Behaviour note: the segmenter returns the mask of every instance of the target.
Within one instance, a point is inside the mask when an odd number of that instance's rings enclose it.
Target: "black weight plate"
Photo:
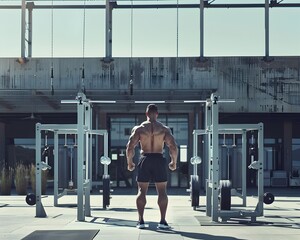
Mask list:
[[[191,205],[194,207],[198,207],[199,205],[200,189],[200,184],[198,176],[192,176],[191,181]]]
[[[265,204],[272,204],[274,202],[275,198],[273,194],[269,192],[266,192],[264,195],[264,200],[263,200]]]
[[[27,194],[25,199],[27,204],[32,206],[33,205],[37,204],[36,203],[36,195],[32,193],[28,193],[30,194]]]
[[[221,180],[220,183],[220,209],[223,210],[230,210],[231,208],[231,182],[228,180]]]
[[[110,205],[110,176],[105,176],[107,177],[103,178],[103,208],[105,208]]]

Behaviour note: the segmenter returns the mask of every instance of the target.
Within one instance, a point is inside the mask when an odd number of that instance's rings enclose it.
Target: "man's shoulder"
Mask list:
[[[147,124],[147,122],[144,122],[139,125],[134,126],[132,130],[133,131],[140,131],[145,128],[145,127]]]
[[[164,124],[160,122],[158,122],[159,125],[166,130],[169,130],[170,128]]]

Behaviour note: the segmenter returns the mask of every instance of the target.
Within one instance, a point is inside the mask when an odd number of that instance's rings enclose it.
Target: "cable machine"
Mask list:
[[[191,187],[192,197],[196,198],[192,201],[192,206],[196,208],[199,201],[197,201],[199,189],[193,189],[194,186],[199,188],[197,173],[197,164],[201,163],[197,156],[198,154],[198,135],[206,135],[207,160],[208,176],[206,182],[206,215],[212,218],[212,221],[218,222],[220,218],[224,222],[231,218],[245,218],[250,217],[252,222],[256,221],[256,217],[263,216],[263,203],[270,204],[274,201],[274,196],[270,193],[263,194],[263,123],[253,124],[219,124],[219,110],[218,106],[220,101],[217,95],[213,94],[206,102],[206,124],[205,129],[197,130],[193,130],[193,153],[194,155],[191,160],[194,168],[194,175],[191,179]],[[232,188],[230,179],[220,179],[221,173],[220,165],[221,161],[219,157],[219,134],[232,134],[234,137],[234,145],[236,135],[242,135],[242,157],[241,162],[242,170],[242,183],[241,192],[238,191]],[[257,171],[257,205],[253,211],[244,209],[231,209],[231,206],[239,206],[246,207],[247,194],[246,183],[247,155],[247,132],[257,131],[257,160],[251,155],[251,163],[248,167]],[[242,204],[236,205],[231,204],[231,195],[234,195],[242,199]],[[252,148],[255,145],[251,144]],[[227,170],[225,167],[223,171]]]
[[[66,101],[62,101],[62,103],[77,103],[77,124],[43,124],[37,123],[36,126],[36,217],[47,217],[46,213],[42,204],[41,195],[41,174],[42,168],[46,168],[50,166],[43,161],[41,161],[41,133],[45,131],[54,133],[54,205],[58,207],[58,199],[68,192],[66,190],[60,195],[58,191],[58,177],[59,135],[73,134],[77,136],[77,190],[76,188],[77,196],[77,221],[84,221],[86,216],[91,216],[90,203],[90,192],[92,184],[92,153],[91,149],[92,145],[91,136],[96,135],[100,135],[104,137],[104,154],[106,161],[108,158],[108,134],[106,130],[93,130],[91,127],[92,113],[91,108],[91,104],[83,93],[78,93],[76,100]],[[108,170],[104,173],[108,176]]]

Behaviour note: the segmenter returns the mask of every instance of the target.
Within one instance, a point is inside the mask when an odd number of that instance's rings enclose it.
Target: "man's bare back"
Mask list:
[[[141,148],[141,154],[146,153],[161,153],[163,152],[164,144],[164,140],[169,134],[169,128],[168,128],[161,123],[157,121],[154,122],[146,121],[141,124],[142,125],[135,127],[137,128],[133,130],[139,135],[139,140]]]
[[[156,118],[152,119],[148,117],[147,121],[144,121],[141,125],[133,127],[131,135],[127,144],[126,155],[127,153],[128,168],[131,172],[136,167],[132,160],[134,156],[134,150],[137,144],[140,143],[141,150],[141,154],[146,153],[163,153],[164,143],[168,146],[171,159],[169,166],[171,170],[176,170],[176,164],[178,152],[177,145],[175,140],[171,132],[170,128],[169,128],[158,121],[156,121]]]

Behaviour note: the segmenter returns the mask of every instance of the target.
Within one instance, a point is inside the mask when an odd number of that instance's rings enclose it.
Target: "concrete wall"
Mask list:
[[[55,108],[54,104],[59,102],[63,97],[74,95],[81,87],[81,71],[83,63],[85,67],[85,89],[91,93],[92,98],[111,99],[129,99],[129,83],[132,65],[135,94],[144,100],[151,100],[156,93],[156,99],[202,99],[208,96],[212,92],[217,92],[222,99],[236,99],[236,104],[222,104],[220,111],[227,112],[300,112],[300,57],[274,57],[273,61],[266,62],[260,57],[213,57],[202,63],[196,58],[116,58],[110,63],[105,63],[99,58],[61,58],[57,59],[33,58],[23,64],[18,63],[15,59],[4,58],[0,59],[0,112],[9,111],[18,111],[18,106],[23,103],[25,98],[31,98],[39,94],[45,96],[38,101],[46,101],[45,97],[50,95],[50,69],[53,61],[54,71],[54,86],[56,98],[52,96],[52,102],[48,104],[49,109]],[[13,95],[5,90],[15,90]]]

